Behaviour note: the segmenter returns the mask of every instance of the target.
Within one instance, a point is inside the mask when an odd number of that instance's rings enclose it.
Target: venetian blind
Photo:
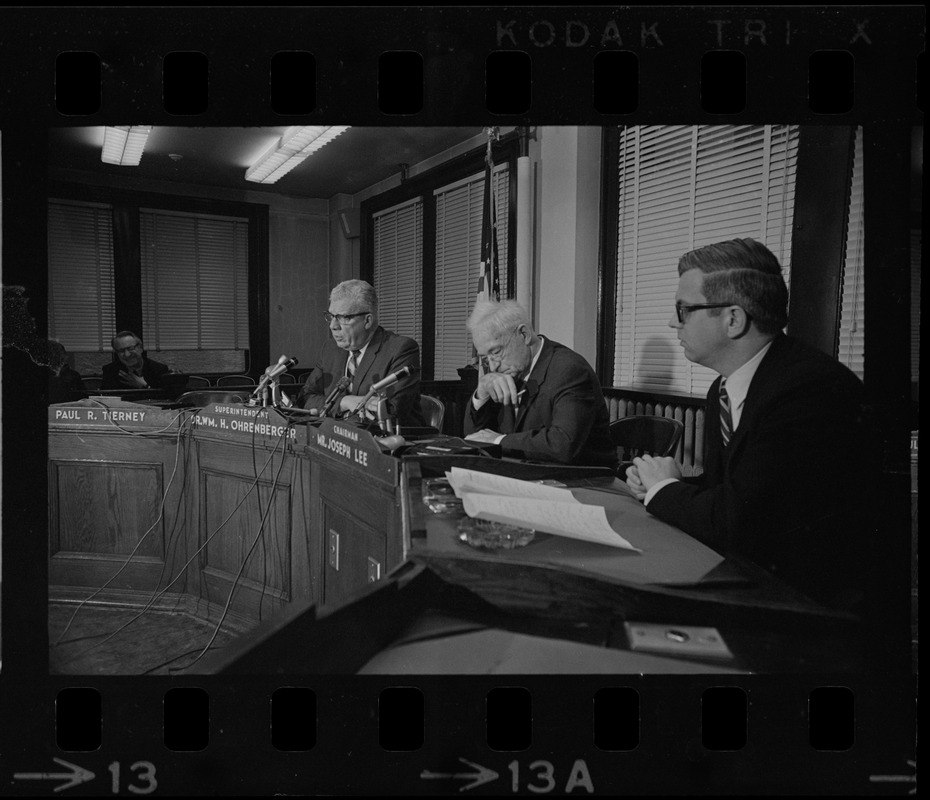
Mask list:
[[[704,396],[716,372],[686,360],[673,329],[669,327],[678,282],[677,265],[680,255],[699,246],[734,238],[754,238],[767,245],[779,259],[788,282],[798,136],[797,126],[771,125],[763,126],[631,126],[621,130],[618,162],[619,214],[614,386],[665,393]]]
[[[459,380],[457,369],[465,366],[472,355],[471,339],[465,326],[476,297],[480,267],[484,181],[486,175],[482,172],[434,191],[436,206],[436,319],[434,380]],[[509,165],[503,164],[493,168],[492,176],[497,222],[499,276],[502,298],[506,293],[507,284],[509,189]]]
[[[864,373],[864,201],[862,128],[856,130],[847,226],[837,359],[862,378]]]
[[[387,329],[412,338],[422,346],[422,318],[423,312],[422,281],[423,259],[423,197],[417,197],[373,215],[374,235],[374,284],[378,297],[379,321]]]
[[[247,349],[249,345],[248,294],[248,220],[240,218],[146,209],[140,209],[141,265],[143,300],[143,338],[148,348],[156,350]]]
[[[110,352],[111,339],[115,332],[115,311],[112,219],[111,206],[53,200],[49,202],[48,241],[49,335],[61,342],[69,351]]]

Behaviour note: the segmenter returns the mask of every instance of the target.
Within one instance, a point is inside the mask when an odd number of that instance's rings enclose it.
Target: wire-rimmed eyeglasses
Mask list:
[[[367,311],[351,314],[332,314],[328,312],[323,312],[323,317],[329,325],[335,319],[338,324],[342,326],[350,324],[354,318],[367,315],[372,312]]]
[[[684,312],[690,312],[695,310],[715,308],[723,308],[735,305],[731,303],[693,304],[683,304],[676,301],[675,306],[676,317],[679,323],[684,323]]]
[[[142,349],[142,345],[138,343],[136,344],[122,348],[115,348],[115,352],[118,354],[128,354],[132,352],[139,351]]]

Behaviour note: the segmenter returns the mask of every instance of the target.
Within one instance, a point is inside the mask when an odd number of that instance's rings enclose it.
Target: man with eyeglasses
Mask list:
[[[611,443],[608,427],[609,415],[597,376],[584,358],[567,347],[537,334],[532,328],[526,311],[514,301],[477,301],[468,323],[475,349],[484,366],[477,388],[469,402],[464,424],[466,439],[483,443],[500,444],[503,456],[576,465],[617,467],[616,449]]]
[[[637,457],[627,474],[627,485],[653,515],[681,529],[720,552],[746,557],[822,603],[851,610],[864,598],[864,559],[873,546],[863,526],[861,463],[868,446],[863,425],[863,384],[853,373],[830,356],[782,332],[787,324],[788,291],[777,259],[764,245],[751,239],[737,239],[694,249],[681,257],[674,313],[668,325],[675,329],[686,358],[720,374],[708,391],[704,427],[703,474],[685,478],[673,457]]]
[[[322,412],[337,383],[341,381],[344,389],[335,395],[328,413],[337,417],[354,411],[374,384],[407,367],[412,371],[383,391],[388,398],[389,413],[401,427],[424,427],[425,423],[420,405],[420,362],[419,347],[416,341],[383,328],[378,321],[378,299],[373,287],[363,280],[347,280],[333,288],[330,295],[329,310],[323,314],[331,335],[321,348],[316,364],[300,391],[297,402],[301,407]],[[365,410],[367,420],[376,418],[378,399],[376,395],[368,401]]]
[[[101,389],[164,389],[166,375],[170,372],[170,368],[166,365],[148,358],[143,347],[142,340],[131,331],[125,330],[116,334],[111,341],[113,352],[113,360],[102,367]]]

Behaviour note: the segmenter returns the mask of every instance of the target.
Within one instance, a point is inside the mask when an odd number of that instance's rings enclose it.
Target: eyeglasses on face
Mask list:
[[[731,307],[733,303],[694,304],[689,305],[676,302],[675,307],[676,316],[679,323],[685,323],[685,314],[695,310],[706,309]]]
[[[350,324],[352,320],[358,317],[365,316],[371,312],[366,311],[352,314],[332,314],[328,312],[324,312],[322,317],[326,320],[327,324],[331,324],[334,318],[339,325],[344,326]]]
[[[138,343],[131,346],[120,348],[115,348],[115,352],[118,354],[127,354],[138,351],[142,350],[142,345]]]

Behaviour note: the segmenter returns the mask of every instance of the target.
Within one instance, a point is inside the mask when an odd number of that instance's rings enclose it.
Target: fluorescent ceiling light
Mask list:
[[[140,162],[147,139],[153,126],[120,126],[116,127],[104,127],[104,141],[101,156],[102,162],[124,166],[137,166]]]
[[[246,172],[245,178],[249,181],[268,184],[275,182],[289,172],[306,158],[345,131],[351,126],[295,126],[287,129],[280,139],[255,162]]]

